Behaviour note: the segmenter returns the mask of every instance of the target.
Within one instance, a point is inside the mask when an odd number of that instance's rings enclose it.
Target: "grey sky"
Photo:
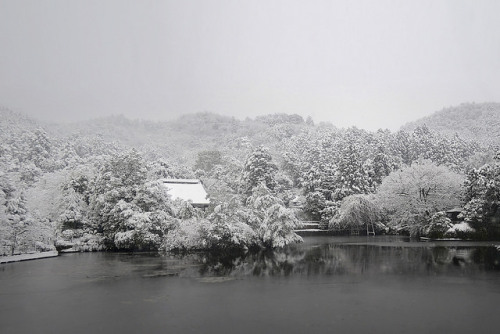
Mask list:
[[[130,118],[170,119],[184,113],[209,111],[240,118],[276,112],[296,113],[343,127],[353,125],[372,130],[382,127],[391,129],[445,107],[466,102],[500,101],[500,1],[374,1],[262,0],[134,1],[0,0],[0,105],[43,119],[61,121],[85,119],[112,114],[123,114]]]

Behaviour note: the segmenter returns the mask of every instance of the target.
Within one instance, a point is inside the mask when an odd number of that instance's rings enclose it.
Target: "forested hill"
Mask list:
[[[35,121],[19,113],[3,109],[1,115],[2,142],[13,144],[19,148],[18,152],[29,152],[30,148],[21,148],[27,143],[41,136],[52,145],[50,155],[56,160],[55,153],[63,155],[56,147],[68,146],[80,154],[84,152],[94,152],[97,148],[103,152],[108,152],[104,145],[115,145],[114,150],[122,151],[133,147],[150,159],[166,158],[189,169],[193,168],[200,152],[218,151],[224,156],[244,161],[250,147],[265,145],[277,163],[290,158],[288,153],[293,150],[297,140],[304,140],[310,147],[315,142],[332,136],[341,138],[350,133],[357,133],[364,138],[363,149],[374,145],[381,137],[388,136],[385,149],[390,150],[393,145],[400,145],[404,142],[396,138],[405,135],[394,133],[390,135],[384,131],[373,133],[358,129],[339,129],[328,123],[315,124],[311,118],[304,120],[300,115],[274,114],[241,120],[212,113],[200,113],[184,115],[175,120],[165,121],[132,120],[120,115],[66,124],[54,124]],[[458,133],[459,137],[473,139],[478,136],[482,143],[488,143],[487,138],[499,144],[499,121],[492,116],[499,110],[500,104],[467,104],[444,110],[424,119],[406,125],[403,132],[409,133],[416,142],[433,137],[432,144],[437,147],[446,147],[452,144],[437,137]],[[418,124],[425,124],[428,129],[418,130]],[[480,116],[475,117],[476,109],[481,110]],[[412,147],[417,144],[410,142],[406,143]],[[432,134],[426,134],[427,130],[432,130]],[[452,142],[453,136],[448,136]]]
[[[299,133],[303,129],[313,126],[311,119],[307,122],[300,116],[296,115],[278,114],[262,116],[252,119],[239,120],[231,117],[206,112],[180,116],[177,120],[165,121],[132,120],[120,115],[67,124],[44,124],[44,128],[51,137],[69,137],[78,136],[93,137],[97,136],[106,142],[114,142],[127,147],[133,147],[142,151],[149,151],[154,150],[156,155],[166,156],[192,165],[199,151],[218,150],[229,155],[237,154],[248,142],[255,146],[264,144],[274,150],[276,145],[283,139]]]
[[[465,139],[474,140],[484,145],[491,145],[495,146],[500,145],[500,103],[464,103],[458,106],[446,108],[436,112],[429,116],[404,125],[402,129],[410,132],[419,126],[425,125],[430,129],[444,135],[451,136],[456,134]]]

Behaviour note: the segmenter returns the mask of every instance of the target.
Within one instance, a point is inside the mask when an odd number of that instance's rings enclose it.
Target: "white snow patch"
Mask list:
[[[467,222],[462,222],[452,226],[450,229],[448,229],[446,233],[467,232],[473,232],[476,230],[470,226]]]

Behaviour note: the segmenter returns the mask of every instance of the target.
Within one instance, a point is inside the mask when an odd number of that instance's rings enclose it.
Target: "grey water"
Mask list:
[[[304,243],[278,251],[229,256],[201,253],[186,255],[173,255],[110,253],[89,253],[67,254],[55,258],[0,265],[0,333],[326,333],[500,333],[500,252],[492,242],[419,242],[399,237],[372,237],[306,237]]]

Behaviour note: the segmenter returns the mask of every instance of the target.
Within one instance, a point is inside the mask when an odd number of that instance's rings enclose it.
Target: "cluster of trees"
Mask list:
[[[383,209],[377,221],[385,220],[392,229],[405,231],[412,234],[416,234],[415,224],[420,225],[435,213],[460,204],[461,184],[464,179],[464,172],[469,168],[471,160],[479,149],[477,143],[464,141],[457,136],[443,137],[423,126],[411,132],[401,131],[394,133],[380,130],[374,133],[354,128],[339,130],[329,127],[313,128],[313,131],[304,131],[283,142],[283,168],[291,177],[295,186],[302,188],[305,199],[305,209],[313,219],[322,221],[324,226],[346,227],[344,218],[347,214],[342,206],[344,200],[351,201],[351,196],[364,195],[366,199]],[[359,208],[366,206],[363,200]]]
[[[207,185],[211,179],[212,184],[225,183],[208,189],[219,189],[215,192],[216,198],[206,218],[191,214],[187,215],[188,220],[180,223],[167,238],[166,247],[170,250],[180,249],[184,250],[206,248],[219,250],[236,249],[246,249],[254,247],[274,248],[297,242],[303,241],[294,231],[298,227],[299,222],[294,211],[286,207],[280,196],[279,187],[276,178],[278,167],[273,163],[272,158],[265,147],[259,146],[248,154],[246,161],[240,169],[230,163],[226,165],[222,158],[219,165],[211,166],[201,171]],[[201,161],[207,154],[202,152],[199,156]]]
[[[355,128],[338,129],[330,124],[318,124],[297,115],[276,114],[242,121],[207,113],[185,116],[173,122],[130,121],[123,116],[66,126],[41,124],[13,112],[1,110],[0,138],[0,250],[5,254],[53,247],[54,241],[62,247],[78,244],[81,250],[114,249],[142,250],[225,249],[260,247],[278,247],[301,240],[293,231],[298,226],[297,212],[288,207],[292,199],[304,201],[302,219],[321,221],[323,227],[342,230],[361,228],[368,222],[385,231],[415,235],[442,235],[452,224],[442,212],[452,207],[466,205],[462,217],[477,232],[476,237],[487,238],[498,235],[499,213],[499,164],[492,159],[494,148],[463,139],[457,135],[443,135],[423,125],[393,133],[387,130],[369,132]],[[168,199],[157,180],[167,178],[202,178],[213,204],[204,212]]]
[[[0,205],[1,254],[10,254],[61,247],[71,247],[81,250],[140,250],[243,249],[253,247],[278,247],[301,239],[292,231],[298,221],[277,196],[275,177],[276,169],[268,152],[261,146],[252,153],[250,145],[246,163],[225,157],[217,150],[201,152],[193,168],[166,158],[152,148],[139,151],[118,143],[108,143],[101,138],[75,135],[65,138],[50,137],[40,126],[26,126],[24,119],[11,114],[12,123],[3,124],[0,164]],[[214,205],[206,212],[195,209],[188,204],[172,201],[158,180],[162,178],[192,178],[197,175],[213,177]]]

